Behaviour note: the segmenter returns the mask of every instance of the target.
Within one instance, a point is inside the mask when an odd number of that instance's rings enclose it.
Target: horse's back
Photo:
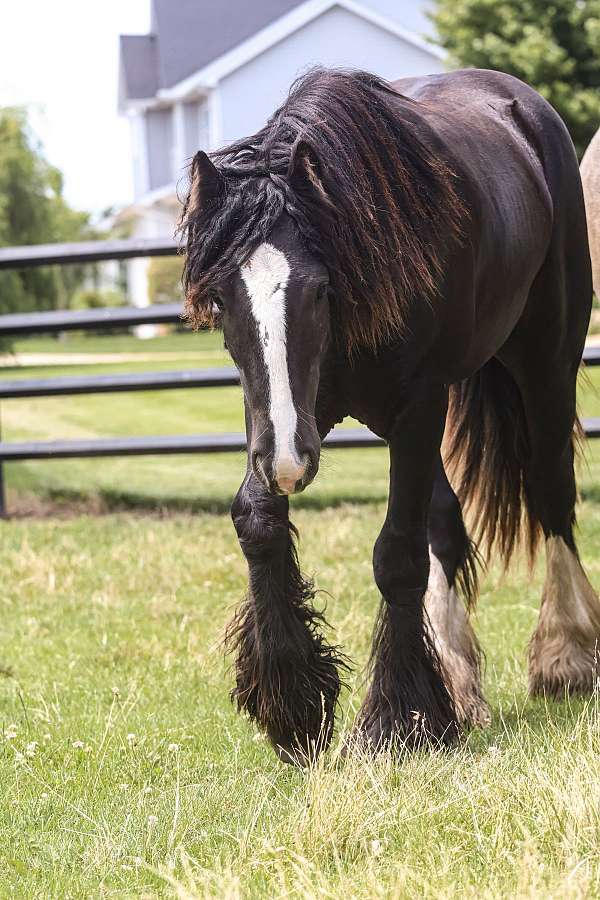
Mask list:
[[[498,72],[482,70],[459,70],[454,72],[395,82],[394,89],[417,103],[417,108],[435,136],[438,150],[460,178],[470,215],[466,255],[453,260],[445,289],[447,308],[460,321],[469,292],[473,299],[473,334],[469,333],[468,366],[497,353],[523,318],[563,323],[575,356],[589,320],[589,260],[584,203],[577,158],[569,133],[556,111],[540,94],[514,77]],[[533,292],[542,271],[548,273],[548,283],[566,288],[546,291],[534,301]]]
[[[481,157],[486,167],[490,161],[500,165],[507,154],[522,151],[525,159],[538,162],[551,191],[564,170],[569,178],[577,167],[576,155],[568,130],[557,112],[537,91],[513,76],[498,71],[475,69],[464,69],[425,77],[403,79],[394,83],[394,89],[419,103],[424,114],[433,118],[439,131],[451,140],[454,136],[460,154],[460,143],[468,134],[476,136]]]

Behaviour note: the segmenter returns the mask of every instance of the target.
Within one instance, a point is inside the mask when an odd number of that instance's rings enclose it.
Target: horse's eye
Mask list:
[[[224,308],[224,305],[220,294],[215,291],[212,295],[212,301],[219,311],[222,312]]]
[[[316,298],[317,301],[324,301],[327,297],[329,284],[327,282],[323,282],[319,287],[317,291]]]

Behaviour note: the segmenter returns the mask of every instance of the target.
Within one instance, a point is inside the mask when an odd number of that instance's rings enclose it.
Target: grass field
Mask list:
[[[305,773],[280,765],[260,735],[231,709],[227,695],[232,680],[219,645],[224,625],[245,588],[245,568],[226,509],[240,479],[244,460],[237,455],[19,464],[7,467],[11,504],[18,517],[1,526],[0,753],[0,897],[296,897],[301,898],[600,897],[600,724],[598,697],[559,705],[526,699],[525,649],[536,619],[542,579],[541,566],[532,577],[518,564],[504,578],[494,566],[485,578],[476,622],[487,657],[485,683],[495,722],[489,730],[470,734],[461,748],[448,754],[418,754],[399,761],[340,759],[336,748],[313,770]],[[293,502],[305,571],[314,572],[336,636],[355,662],[339,716],[339,731],[350,725],[362,691],[372,623],[378,600],[371,573],[370,551],[384,515],[387,459],[383,450],[328,452],[317,484]],[[2,414],[4,440],[114,434],[240,430],[239,392],[222,389],[3,403]],[[130,359],[138,352],[186,351],[173,368],[226,363],[215,336],[160,339],[142,344],[120,338],[121,370],[160,368]],[[593,582],[600,588],[600,447],[581,476],[580,545]],[[104,353],[113,339],[97,338],[80,346],[72,340],[60,352]],[[582,394],[583,413],[599,415],[599,400],[590,386]],[[56,352],[55,342],[15,348],[30,353]],[[33,373],[4,369],[8,378]]]

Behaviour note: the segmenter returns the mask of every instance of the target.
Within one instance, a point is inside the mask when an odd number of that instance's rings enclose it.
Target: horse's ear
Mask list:
[[[318,158],[309,144],[301,139],[294,148],[290,162],[288,173],[288,181],[292,187],[307,187],[312,185],[319,193],[326,197],[326,191],[323,184],[321,167]]]
[[[188,216],[198,211],[217,205],[221,200],[224,193],[225,179],[204,151],[198,151],[192,161],[190,175],[190,187],[185,211]]]

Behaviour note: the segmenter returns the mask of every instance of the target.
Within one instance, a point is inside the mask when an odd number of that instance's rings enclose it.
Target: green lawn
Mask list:
[[[93,335],[76,332],[66,333],[59,338],[46,336],[36,336],[24,338],[15,338],[11,348],[13,353],[108,353],[120,352],[130,354],[144,354],[150,352],[166,352],[201,353],[223,350],[223,338],[219,332],[194,333],[190,331],[178,332],[168,330],[167,334],[147,340],[140,340],[127,333],[111,335],[103,334]]]
[[[281,765],[255,730],[232,710],[227,695],[232,680],[218,643],[225,624],[245,588],[245,568],[226,509],[242,475],[243,458],[237,455],[22,464],[7,466],[12,507],[20,512],[37,502],[46,517],[21,516],[1,525],[0,754],[0,897],[371,898],[600,897],[600,740],[598,699],[548,705],[526,698],[525,651],[536,618],[543,572],[539,566],[532,578],[519,564],[505,577],[493,566],[485,580],[475,623],[487,656],[485,683],[495,722],[489,730],[471,733],[462,748],[447,754],[417,754],[400,761],[339,759],[338,743],[317,768],[305,773]],[[327,452],[318,482],[293,502],[305,571],[314,572],[336,636],[355,662],[338,721],[340,729],[349,726],[360,699],[377,594],[371,575],[371,549],[385,512],[387,462],[384,450]],[[239,393],[225,389],[3,403],[3,439],[241,429]],[[581,477],[580,546],[594,584],[600,588],[600,447]],[[599,400],[589,388],[582,396],[583,412],[599,415]],[[199,336],[198,357],[219,349],[214,336]],[[104,515],[77,514],[92,498]]]

